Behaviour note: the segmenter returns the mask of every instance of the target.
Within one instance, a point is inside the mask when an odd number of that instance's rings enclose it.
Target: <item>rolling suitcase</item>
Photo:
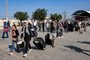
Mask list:
[[[33,41],[33,42],[38,49],[40,49],[44,50],[45,48],[45,44],[44,40],[40,37],[36,37]]]
[[[53,45],[54,44],[55,36],[54,35],[50,35],[49,33],[45,35],[45,43],[49,45]]]
[[[17,52],[21,52],[22,50],[23,48],[24,50],[24,42],[22,41],[18,41],[17,44]]]
[[[45,36],[45,43],[47,44],[51,44],[50,35],[48,32]]]

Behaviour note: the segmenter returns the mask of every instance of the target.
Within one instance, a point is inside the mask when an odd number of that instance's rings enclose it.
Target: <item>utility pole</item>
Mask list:
[[[8,0],[6,0],[6,21],[8,21]]]

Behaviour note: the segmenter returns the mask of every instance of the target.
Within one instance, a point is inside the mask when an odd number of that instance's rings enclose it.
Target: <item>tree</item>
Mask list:
[[[60,21],[58,20],[62,19],[62,15],[60,14],[54,13],[56,14],[51,14],[50,18],[54,21],[55,20]]]
[[[28,16],[27,12],[16,12],[14,15],[15,18],[21,21],[19,22],[22,23],[22,21],[27,20],[29,18],[29,14]]]
[[[33,19],[41,21],[45,19],[47,15],[47,10],[43,9],[39,9],[41,8],[37,9],[36,10],[33,14],[32,17]]]

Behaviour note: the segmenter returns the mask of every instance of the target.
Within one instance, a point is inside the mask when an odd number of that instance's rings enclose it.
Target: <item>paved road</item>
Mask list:
[[[32,49],[32,50],[29,54],[28,52],[28,56],[25,58],[22,57],[23,53],[21,52],[22,53],[18,53],[14,52],[15,54],[11,56],[8,55],[9,51],[8,45],[12,44],[11,43],[11,35],[10,38],[2,40],[0,40],[0,60],[90,60],[90,27],[88,27],[87,30],[87,32],[82,33],[84,34],[79,34],[78,32],[74,32],[64,33],[64,37],[60,38],[56,38],[55,42],[55,46],[53,49],[52,47],[48,45],[44,51],[36,49]],[[42,33],[44,32],[39,32],[39,36],[44,38],[44,37],[46,33],[47,32]],[[32,40],[31,43],[32,47],[35,47],[33,43],[32,44]],[[0,30],[0,34],[1,32],[2,34],[2,30]],[[10,36],[10,33],[9,34]],[[1,37],[1,34],[0,35]]]

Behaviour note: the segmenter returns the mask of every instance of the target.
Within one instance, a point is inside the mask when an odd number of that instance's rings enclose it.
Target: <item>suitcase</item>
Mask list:
[[[40,49],[44,50],[45,48],[45,43],[43,39],[44,38],[39,37],[35,37],[37,38],[34,38],[33,42],[38,49]]]
[[[49,45],[53,45],[51,46],[54,47],[54,43],[55,37],[54,35],[50,35],[49,33],[45,35],[45,43]]]
[[[48,32],[45,36],[45,43],[51,45],[52,43],[52,37],[50,40],[50,34]]]
[[[50,38],[50,34],[48,32],[45,36],[45,43],[47,44],[51,44]]]
[[[22,41],[18,41],[17,44],[17,52],[20,52],[23,48],[24,50],[24,42]]]

